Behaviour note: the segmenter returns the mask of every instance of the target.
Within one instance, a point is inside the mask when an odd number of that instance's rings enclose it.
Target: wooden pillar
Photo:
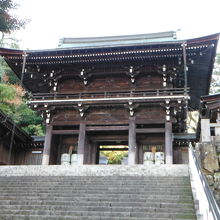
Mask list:
[[[90,162],[91,146],[90,142],[88,142],[88,138],[86,137],[85,147],[84,152],[84,164],[89,164],[92,162]]]
[[[88,146],[89,150],[88,148],[88,164],[92,164],[92,143],[90,142]]]
[[[136,162],[136,128],[135,117],[130,117],[129,120],[129,132],[128,137],[129,135],[128,140],[129,149],[128,160],[128,165],[134,165]]]
[[[141,143],[138,147],[138,151],[139,157],[138,162],[139,164],[143,164],[143,146]]]
[[[165,123],[165,150],[166,164],[173,164],[173,141],[172,126],[172,122],[168,121],[166,122]]]
[[[92,156],[91,154],[92,158],[92,164],[96,164],[97,151],[98,145],[97,143],[93,143],[92,146]]]
[[[48,124],[47,126],[46,124],[46,134],[45,136],[44,147],[42,161],[42,165],[49,165],[50,157],[51,148],[52,132],[52,125]]]
[[[57,156],[57,163],[56,161],[57,165],[60,164],[61,164],[61,155],[62,141],[63,139],[61,135],[59,137],[59,142]]]
[[[100,155],[99,144],[96,149],[96,155],[95,160],[95,164],[99,164],[99,159]]]
[[[77,155],[78,161],[78,165],[83,165],[84,163],[84,155],[86,139],[86,124],[85,120],[81,120],[80,123],[79,131],[78,144]]]

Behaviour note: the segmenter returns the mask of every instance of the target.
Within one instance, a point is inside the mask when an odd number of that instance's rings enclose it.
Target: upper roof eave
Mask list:
[[[94,49],[111,48],[130,47],[139,46],[149,46],[166,45],[170,45],[186,43],[196,43],[209,40],[218,40],[219,38],[220,33],[215,33],[217,34],[214,34],[202,37],[189,39],[180,40],[166,41],[151,42],[145,43],[140,42],[140,43],[115,45],[97,45],[96,47],[92,46],[82,47],[72,47],[60,48],[36,50],[23,50],[4,48],[0,48],[0,55],[4,55],[15,54],[15,55],[27,53],[32,53],[51,52],[64,51],[79,50]]]
[[[155,39],[160,38],[158,39],[165,38],[169,38],[167,37],[174,38],[176,35],[176,31],[165,31],[167,32],[149,33],[145,34],[127,35],[108,36],[94,37],[75,38],[61,38],[60,41],[64,43],[70,43],[74,42],[78,43],[87,41],[88,42],[107,41],[115,41],[130,40],[149,39]]]

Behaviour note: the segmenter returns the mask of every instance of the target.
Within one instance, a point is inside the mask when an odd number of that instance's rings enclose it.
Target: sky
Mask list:
[[[60,38],[67,37],[89,37],[139,34],[180,30],[177,35],[179,39],[184,39],[203,36],[220,32],[220,0],[61,0],[16,0],[21,6],[14,12],[18,16],[30,19],[30,22],[26,25],[25,29],[21,30],[16,33],[16,37],[20,40],[20,45],[21,49],[42,49],[57,48]]]

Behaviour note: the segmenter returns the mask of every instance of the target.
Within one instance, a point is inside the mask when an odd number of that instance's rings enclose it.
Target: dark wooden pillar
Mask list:
[[[56,164],[58,164],[56,165],[61,164],[61,155],[62,141],[63,138],[61,134],[59,137],[59,142],[57,154],[57,159]]]
[[[91,154],[92,158],[92,164],[96,164],[97,151],[98,145],[96,142],[92,144],[92,156]]]
[[[80,123],[79,131],[78,144],[77,155],[78,161],[78,165],[83,165],[84,163],[84,155],[86,139],[86,124],[85,120],[81,120]]]
[[[172,126],[172,122],[168,121],[166,122],[165,123],[165,150],[166,164],[173,164],[173,141]]]
[[[135,117],[130,117],[129,120],[129,132],[128,136],[129,134],[128,140],[129,150],[128,161],[128,165],[134,165],[136,162],[136,128]]]
[[[141,143],[138,147],[138,156],[139,154],[138,162],[139,164],[143,164],[143,146]]]
[[[47,126],[46,124],[46,134],[45,136],[44,147],[42,161],[42,165],[49,165],[50,157],[51,148],[52,132],[52,125],[48,124]]]
[[[88,137],[86,137],[85,145],[84,152],[84,164],[90,164],[90,157],[91,151],[90,153],[91,149],[90,151],[91,148],[91,145],[89,141],[88,142]]]

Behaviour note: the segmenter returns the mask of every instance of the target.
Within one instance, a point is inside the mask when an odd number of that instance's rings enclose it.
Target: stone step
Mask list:
[[[168,183],[164,184],[163,183],[161,184],[152,182],[140,184],[136,183],[137,184],[125,184],[127,183],[121,184],[117,184],[117,182],[107,184],[107,183],[82,183],[72,183],[68,184],[64,183],[65,184],[59,183],[39,183],[39,184],[35,182],[34,184],[15,184],[17,183],[9,184],[11,183],[0,184],[0,189],[3,187],[7,189],[16,188],[41,188],[69,188],[67,187],[74,188],[89,188],[94,187],[102,189],[112,187],[124,188],[122,187],[131,188],[137,188],[137,187],[141,189],[156,188],[181,188],[191,188],[191,185],[189,184],[174,184],[172,185]]]
[[[139,193],[158,192],[162,192],[166,191],[167,193],[174,192],[180,192],[178,193],[187,192],[191,192],[191,189],[188,187],[168,187],[170,188],[162,187],[163,188],[157,187],[144,187],[144,188],[136,186],[135,188],[133,187],[125,187],[127,186],[122,187],[114,186],[116,187],[110,186],[112,187],[102,187],[98,188],[94,186],[86,187],[80,186],[82,187],[57,187],[42,187],[44,188],[38,187],[27,187],[29,188],[24,187],[20,188],[20,187],[13,188],[9,188],[5,187],[0,188],[0,194],[6,192],[25,192],[23,191],[30,192],[43,192],[41,193],[48,192],[55,192],[53,193],[66,192],[73,193],[77,191],[78,192],[98,193],[99,192],[117,192],[122,193],[126,192],[131,194],[135,193]]]
[[[47,215],[49,216],[28,215],[30,216],[20,215],[13,216],[9,215],[1,215],[1,220],[40,220],[38,219],[47,220],[128,220],[128,217],[114,217],[96,216],[91,216],[93,217],[87,216],[86,217],[80,216],[75,217],[73,216],[52,216],[54,217]],[[129,220],[185,220],[185,218],[163,218],[159,217],[157,218],[153,217],[149,218],[144,217],[144,218],[129,217]],[[196,220],[196,218],[188,218],[188,220]]]
[[[67,192],[62,191],[58,192],[54,191],[50,193],[51,192],[43,191],[36,191],[28,192],[24,191],[14,192],[1,192],[0,194],[3,196],[48,196],[57,196],[61,197],[76,196],[83,194],[89,195],[93,196],[97,194],[97,193],[102,194],[105,196],[113,195],[117,197],[118,194],[122,195],[122,196],[130,194],[132,198],[132,195],[136,195],[145,196],[145,197],[151,195],[161,195],[165,196],[172,195],[188,196],[192,196],[192,192],[188,191],[181,191],[183,192],[177,191],[159,191],[139,192],[129,192],[120,190],[111,192],[109,191],[105,192],[101,191],[101,192],[97,190],[98,191],[77,190],[79,191],[70,192],[66,191]]]
[[[22,182],[22,180],[16,181],[18,182],[7,180],[9,181],[1,182],[0,181],[0,186],[6,186],[10,187],[19,186],[26,186],[24,187],[33,186],[59,186],[61,183],[63,187],[64,186],[88,186],[92,185],[103,186],[110,186],[117,183],[118,186],[131,186],[131,187],[139,185],[140,186],[150,186],[152,185],[164,187],[172,186],[172,187],[176,186],[177,187],[186,186],[190,186],[190,182],[183,183],[182,181],[178,183],[179,182],[170,182],[166,181],[162,182],[150,181],[139,181],[141,182],[135,181],[129,181],[131,180],[120,182],[116,180],[114,181],[98,181],[94,182],[90,181],[83,182],[79,181],[69,181],[57,182],[53,181],[49,182],[37,181],[34,180],[30,182]]]
[[[133,175],[114,175],[114,173],[111,173],[111,175],[107,175],[108,171],[106,175],[90,175],[89,171],[90,171],[91,166],[90,166],[88,167],[87,168],[87,174],[85,175],[60,175],[56,175],[57,172],[52,173],[48,173],[48,175],[25,175],[25,173],[22,174],[24,175],[19,175],[15,176],[10,173],[4,175],[0,174],[0,179],[4,179],[6,177],[11,179],[15,179],[19,177],[25,179],[33,179],[31,178],[40,179],[49,179],[47,178],[56,179],[88,179],[86,178],[93,179],[106,179],[110,178],[115,179],[121,179],[121,180],[125,179],[134,178],[134,176],[137,180],[144,179],[158,179],[163,180],[168,179],[188,179],[189,175],[177,175],[179,176],[171,175],[172,176],[164,175],[163,176],[157,175],[143,175],[139,176]],[[21,169],[21,165],[16,167],[10,166],[11,171],[15,169]],[[33,169],[37,168],[38,166],[33,167],[31,166],[27,166],[27,169],[34,171]],[[48,171],[51,166],[49,167],[43,167]],[[140,171],[137,165],[136,169],[138,173]],[[70,170],[74,171],[75,170],[71,167],[67,169]],[[117,166],[116,169],[112,170],[112,172],[118,170]],[[107,167],[102,171],[106,172]],[[160,169],[163,170],[163,167],[159,166]],[[130,165],[126,168],[129,169]],[[57,169],[59,169],[59,166],[57,166]],[[80,169],[80,167],[77,168]],[[2,166],[0,169],[1,170]]]
[[[52,181],[62,182],[69,181],[89,181],[87,182],[93,181],[97,182],[102,181],[116,181],[121,182],[129,180],[134,181],[140,182],[145,181],[165,182],[171,182],[174,180],[178,182],[185,181],[185,182],[189,182],[189,181],[188,177],[162,177],[148,177],[140,176],[142,177],[130,176],[122,176],[124,177],[118,176],[105,176],[101,177],[97,176],[71,176],[7,176],[3,177],[0,177],[0,181],[2,182],[6,182],[9,180],[14,181],[18,181],[18,179],[22,179],[25,182],[30,182],[34,180],[39,181],[49,182]]]
[[[190,219],[195,218],[195,214],[187,213],[182,213],[172,212],[174,213],[168,212],[170,213],[162,212],[157,212],[153,209],[150,213],[150,211],[146,212],[121,212],[101,211],[67,211],[47,210],[48,211],[42,210],[13,210],[9,209],[11,210],[4,210],[0,211],[0,216],[5,214],[10,215],[38,215],[43,216],[47,215],[52,216],[87,216],[98,216],[103,217],[101,216],[112,217],[124,217],[131,218],[129,217],[144,218],[177,218]]]
[[[39,200],[33,200],[35,199],[29,200],[17,200],[11,199],[13,200],[0,200],[0,206],[5,205],[41,205],[66,206],[96,206],[101,207],[99,206],[108,207],[145,207],[174,208],[178,208],[182,207],[186,208],[190,208],[194,209],[194,207],[192,203],[177,203],[175,200],[173,203],[163,202],[156,202],[152,201],[148,202],[141,202],[115,201],[108,202],[104,201],[66,201],[52,200],[54,201],[48,200],[43,200],[45,201]]]
[[[171,185],[180,184],[189,184],[191,183],[187,180],[178,180],[172,179],[174,180],[170,180],[164,181],[166,180],[161,181],[152,179],[153,180],[143,180],[145,179],[139,180],[135,180],[135,178],[131,179],[117,180],[118,179],[112,180],[113,179],[103,180],[91,180],[87,179],[83,180],[70,180],[72,179],[57,180],[53,179],[49,181],[41,179],[23,180],[23,179],[18,177],[16,180],[13,180],[5,178],[3,182],[3,180],[1,181],[0,179],[0,183],[1,185],[7,183],[13,184],[12,185],[16,183],[17,184],[21,183],[21,181],[25,184],[29,184],[42,183],[42,184],[46,183],[46,184],[50,183],[54,183],[59,184],[59,183],[70,184],[77,184],[75,183],[82,184],[80,183],[89,184],[111,184],[116,182],[120,185],[126,184],[126,183],[134,185],[137,184],[143,185],[145,184],[152,183],[152,182],[156,184],[173,184]]]
[[[53,190],[60,191],[70,191],[85,190],[92,191],[90,190],[97,191],[112,191],[120,189],[128,191],[139,192],[159,191],[165,191],[163,190],[174,191],[191,191],[191,187],[189,186],[184,186],[178,187],[174,186],[168,187],[163,186],[163,187],[153,185],[143,186],[138,185],[134,186],[129,186],[123,185],[125,186],[118,186],[116,183],[114,187],[114,185],[108,186],[98,186],[94,185],[84,186],[83,185],[79,186],[33,186],[26,186],[28,187],[22,186],[13,186],[15,187],[1,186],[0,189],[0,193],[3,191],[23,191],[21,190],[28,191],[46,191],[44,190],[51,191],[55,191]]]
[[[188,174],[188,166],[175,166],[170,166],[151,167],[141,166],[104,166],[78,166],[74,167],[56,166],[43,167],[45,166],[0,167],[0,220],[40,220],[44,219],[51,220],[60,220],[64,219],[81,220],[163,220],[171,220],[196,219],[195,214],[190,182]]]
[[[70,202],[75,201],[80,202],[78,201],[84,202],[82,201],[103,202],[126,202],[128,201],[145,203],[146,202],[158,202],[162,203],[166,202],[171,203],[192,204],[192,196],[178,196],[180,195],[167,196],[165,197],[160,195],[158,196],[153,195],[147,196],[136,195],[132,196],[128,195],[120,196],[122,195],[112,195],[107,197],[103,195],[89,195],[91,196],[85,195],[79,195],[74,197],[70,196],[63,197],[57,196],[52,196],[54,195],[48,196],[24,196],[22,195],[18,197],[16,196],[0,196],[0,201],[8,200],[15,201],[17,200],[22,201],[40,200],[45,202],[48,201]]]
[[[157,177],[169,177],[189,176],[189,172],[188,165],[181,165],[183,164],[175,165],[171,165],[165,164],[167,165],[134,165],[130,166],[120,165],[113,166],[105,165],[94,165],[72,166],[62,166],[58,165],[42,166],[12,166],[0,166],[0,176],[73,176],[112,176],[116,177],[118,176],[123,177],[123,176],[152,177],[156,176]]]
[[[171,213],[176,213],[178,212],[192,214],[194,213],[194,209],[186,207],[169,207],[164,208],[160,207],[126,207],[96,206],[59,206],[51,205],[53,206],[45,205],[1,205],[0,208],[0,214],[2,211],[11,210],[18,210],[22,211],[24,210],[29,211],[33,210],[37,211],[52,211],[56,210],[57,212],[59,211],[63,211],[70,212],[68,211],[86,212],[90,211],[107,212],[145,212],[152,213],[150,212]]]

